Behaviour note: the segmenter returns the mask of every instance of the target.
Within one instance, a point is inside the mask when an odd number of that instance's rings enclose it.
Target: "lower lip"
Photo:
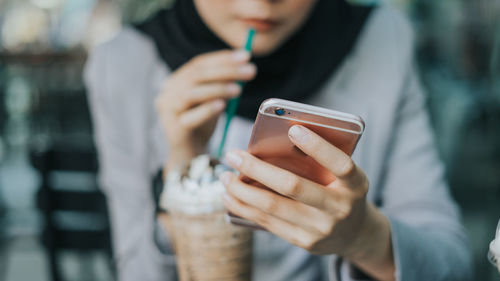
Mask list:
[[[242,19],[241,21],[246,25],[250,27],[254,28],[258,31],[266,31],[270,30],[276,26],[277,25],[275,22],[259,20],[249,19]]]

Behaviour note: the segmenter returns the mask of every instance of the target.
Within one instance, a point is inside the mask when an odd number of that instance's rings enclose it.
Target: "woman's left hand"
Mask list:
[[[366,200],[369,184],[365,174],[352,160],[349,156],[313,132],[303,126],[295,125],[289,131],[290,140],[299,148],[333,173],[336,179],[327,186],[323,186],[263,161],[243,151],[232,151],[225,156],[228,162],[243,175],[269,188],[271,191],[243,182],[241,178],[229,172],[224,173],[221,178],[227,189],[224,199],[226,207],[233,213],[254,222],[291,243],[316,254],[337,254],[350,260],[367,272],[380,279],[392,280],[394,269],[388,219]]]

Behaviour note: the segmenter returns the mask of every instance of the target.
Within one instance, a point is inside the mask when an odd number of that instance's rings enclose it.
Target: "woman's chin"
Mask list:
[[[274,48],[259,48],[255,47],[257,48],[252,48],[252,55],[256,57],[259,57],[268,55],[274,51]]]
[[[270,54],[276,50],[280,45],[279,42],[269,42],[272,41],[266,38],[264,39],[266,40],[261,40],[257,39],[254,43],[252,47],[252,52],[253,56],[259,57],[260,56],[265,56]]]

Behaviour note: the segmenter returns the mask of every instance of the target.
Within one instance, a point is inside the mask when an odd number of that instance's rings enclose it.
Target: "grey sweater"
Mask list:
[[[340,68],[308,103],[363,116],[366,123],[366,130],[353,157],[355,161],[366,173],[370,180],[369,200],[381,205],[381,211],[389,217],[396,265],[396,280],[412,281],[431,280],[471,280],[471,262],[465,234],[459,220],[459,210],[450,197],[443,173],[443,168],[436,151],[428,116],[425,107],[425,98],[414,69],[412,31],[406,19],[393,9],[383,6],[372,13],[354,49]],[[153,241],[157,226],[150,186],[151,177],[167,158],[169,149],[153,107],[153,103],[170,71],[158,55],[152,41],[130,28],[124,28],[118,35],[93,51],[86,67],[86,80],[95,129],[95,136],[100,158],[100,180],[109,201],[112,220],[114,248],[119,280],[167,281],[176,280],[175,259],[169,246],[161,251]],[[255,232],[254,281],[363,280],[348,262],[334,255],[323,257],[310,255],[304,250],[288,244],[274,235],[264,232]],[[246,148],[253,123],[244,119],[236,118],[230,129],[227,144],[229,148]],[[224,117],[222,116],[208,148],[215,152],[215,140],[220,139]],[[168,241],[168,232],[163,235]]]

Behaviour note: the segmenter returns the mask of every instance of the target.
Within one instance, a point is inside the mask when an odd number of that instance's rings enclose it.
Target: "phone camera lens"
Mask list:
[[[285,110],[280,108],[276,109],[275,110],[275,114],[279,116],[281,116],[285,114]]]

